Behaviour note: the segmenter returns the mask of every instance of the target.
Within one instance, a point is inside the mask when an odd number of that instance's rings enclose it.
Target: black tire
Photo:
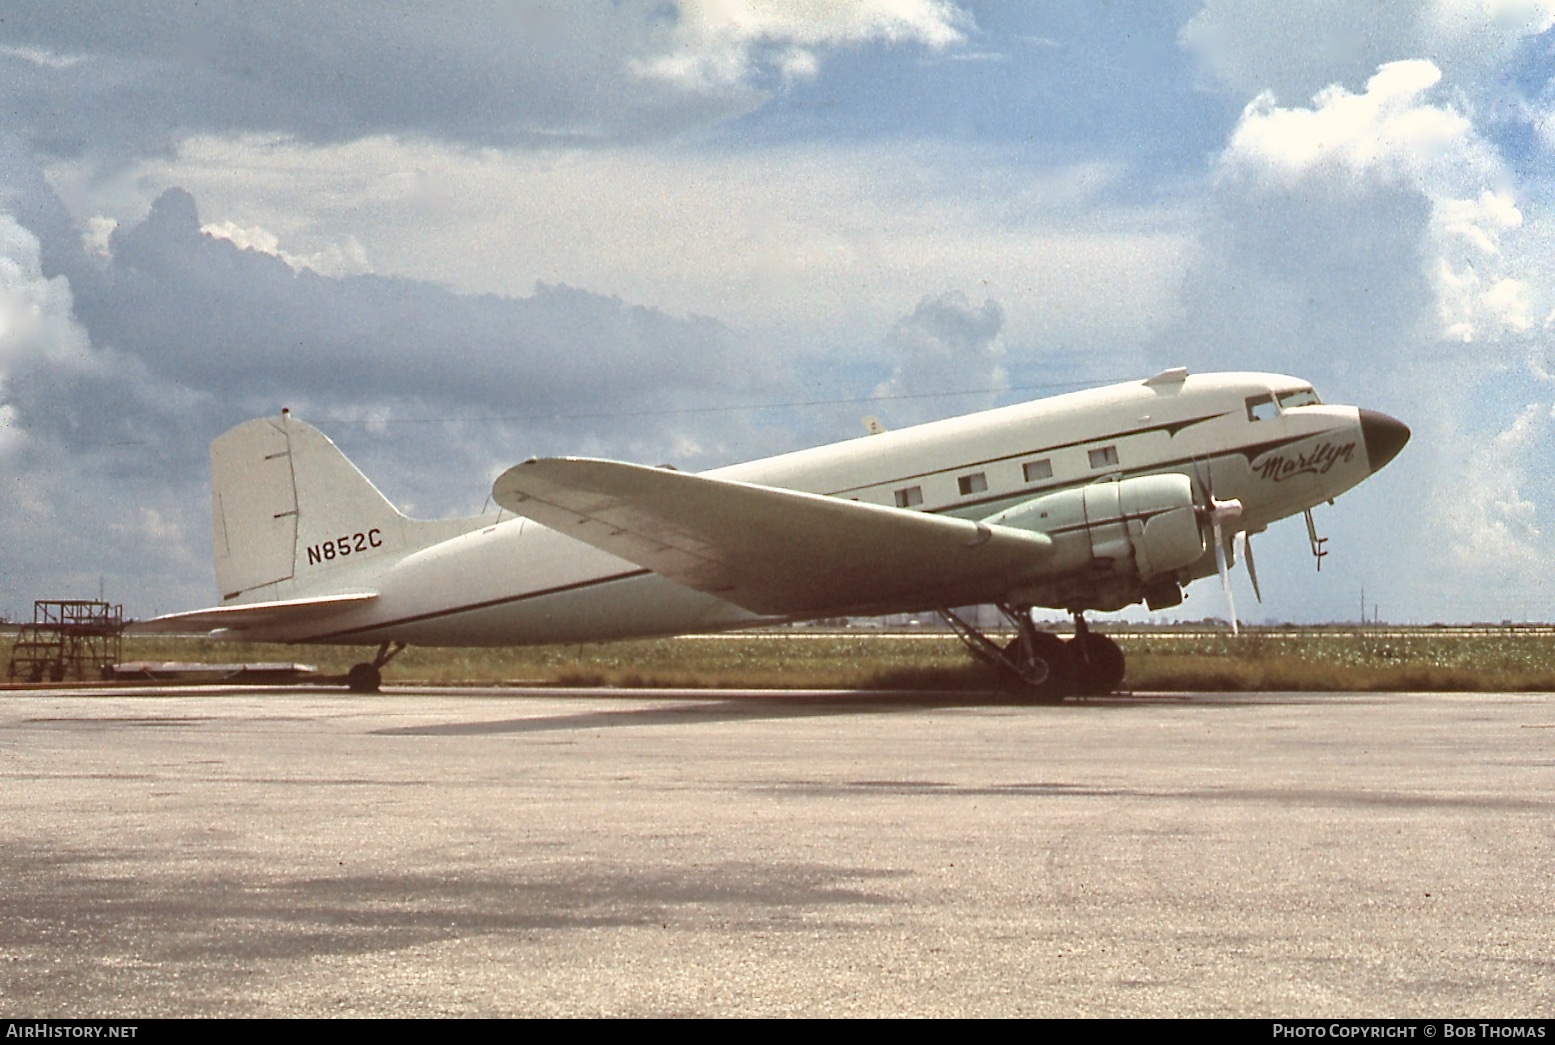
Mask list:
[[[351,692],[364,693],[374,693],[379,691],[382,679],[379,669],[369,663],[360,663],[353,666],[349,671],[347,677],[348,688]]]
[[[1092,695],[1102,695],[1114,692],[1121,686],[1125,672],[1125,657],[1117,643],[1106,635],[1088,633],[1082,645],[1079,635],[1068,641],[1077,691]]]
[[[1022,670],[1007,669],[1005,674],[1025,692],[1044,700],[1059,700],[1070,692],[1073,680],[1073,664],[1071,652],[1063,640],[1049,633],[1037,632],[1032,635],[1032,658],[1030,662],[1022,664],[1021,641],[1018,637],[1005,647],[1005,652],[1011,661],[1022,665]]]

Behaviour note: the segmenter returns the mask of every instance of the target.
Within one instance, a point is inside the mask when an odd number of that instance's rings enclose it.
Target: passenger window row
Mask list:
[[[1094,471],[1114,470],[1121,464],[1116,444],[1088,450],[1089,467]],[[1052,479],[1054,472],[1050,458],[1041,458],[1022,462],[1022,477],[1026,485]],[[978,471],[957,476],[957,486],[960,497],[969,497],[987,492],[989,488],[986,472]],[[917,508],[924,505],[923,485],[913,485],[896,489],[893,495],[895,506],[899,508]]]

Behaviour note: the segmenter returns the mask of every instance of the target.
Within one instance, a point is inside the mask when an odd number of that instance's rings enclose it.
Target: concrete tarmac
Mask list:
[[[381,695],[251,690],[7,693],[0,702],[0,1016],[122,1018],[180,1015],[895,1015],[1548,1017],[1555,1014],[1555,698],[1550,695],[1141,696],[1049,706],[961,705],[894,695],[391,690]]]

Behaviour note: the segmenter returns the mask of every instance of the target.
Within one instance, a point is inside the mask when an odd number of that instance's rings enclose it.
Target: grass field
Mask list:
[[[1555,689],[1555,635],[1508,630],[1473,634],[1377,634],[1313,631],[1308,633],[1178,638],[1161,635],[1122,640],[1129,659],[1127,684],[1135,688],[1171,690],[1336,691],[1546,691]]]
[[[573,646],[470,650],[408,649],[385,668],[386,682],[405,682],[695,688],[870,688],[965,691],[999,688],[999,678],[948,635],[826,634],[798,632],[667,639]],[[1136,690],[1369,691],[1555,691],[1555,634],[1517,630],[1456,633],[1372,634],[1316,630],[1240,636],[1158,633],[1119,636],[1129,662],[1125,686]],[[372,651],[352,648],[264,646],[196,639],[126,639],[123,659],[235,663],[297,661],[314,665],[326,673],[341,673]],[[0,656],[8,663],[11,634],[0,636]]]

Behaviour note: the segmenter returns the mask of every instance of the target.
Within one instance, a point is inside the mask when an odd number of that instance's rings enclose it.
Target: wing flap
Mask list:
[[[493,500],[503,508],[694,588],[760,614],[785,615],[895,612],[1000,599],[1009,587],[1038,574],[1053,545],[1046,535],[958,519],[612,461],[552,457],[531,460],[507,470],[493,485]]]
[[[272,601],[211,608],[159,616],[149,620],[132,623],[126,630],[132,633],[149,634],[190,633],[222,629],[233,631],[299,626],[335,615],[378,598],[377,592],[359,592],[311,598]]]

